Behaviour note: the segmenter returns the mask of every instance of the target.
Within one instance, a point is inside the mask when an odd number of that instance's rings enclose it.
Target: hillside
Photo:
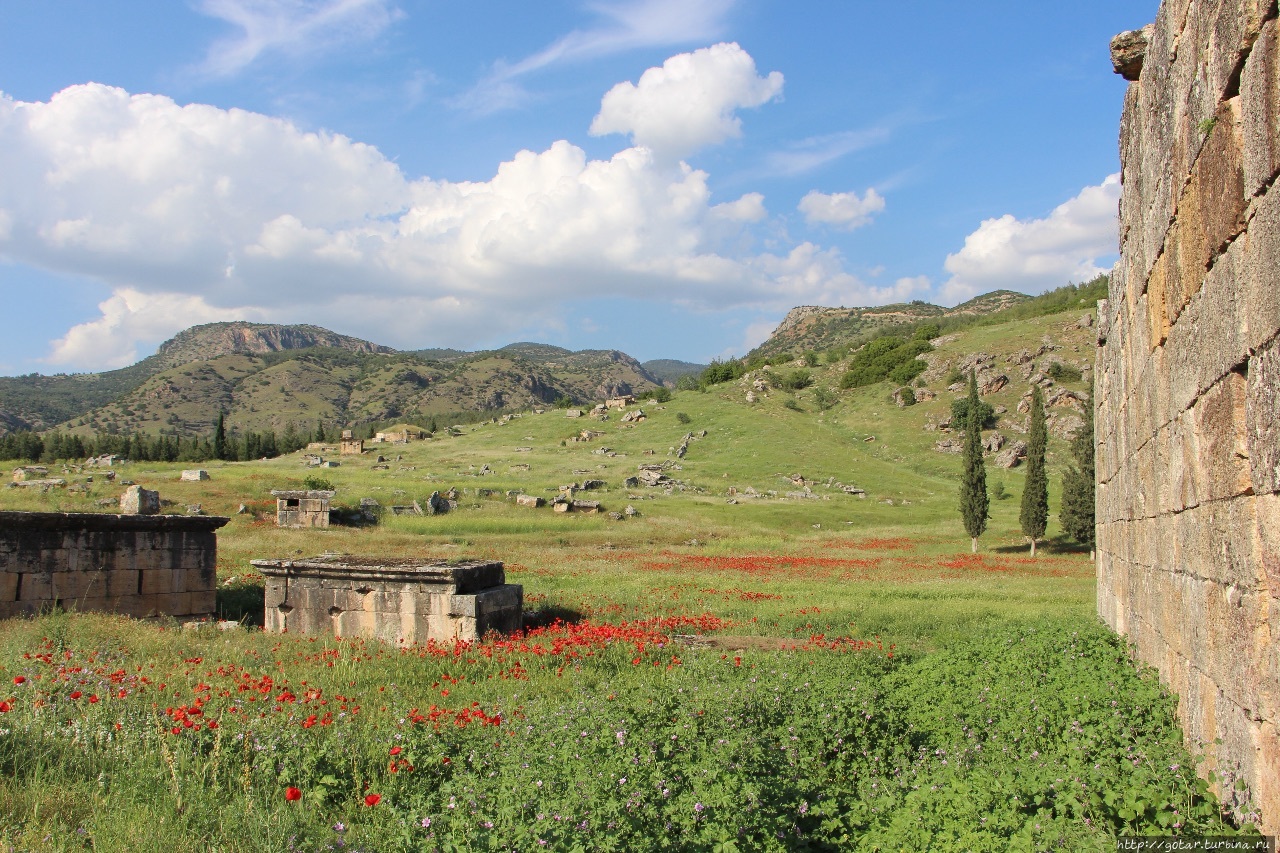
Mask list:
[[[1011,291],[1001,290],[979,296],[951,309],[919,301],[873,307],[837,308],[803,306],[792,309],[775,330],[768,340],[750,354],[767,357],[799,350],[829,350],[848,345],[883,328],[960,317],[968,318],[993,314],[1019,304],[1030,301],[1032,297]]]

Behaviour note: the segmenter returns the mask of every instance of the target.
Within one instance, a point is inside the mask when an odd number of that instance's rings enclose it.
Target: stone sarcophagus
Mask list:
[[[468,561],[441,563],[410,559],[391,560],[328,555],[302,560],[252,560],[252,565],[266,577],[264,625],[265,631],[368,637],[399,644],[479,640],[491,631],[510,633],[522,628],[522,585],[506,584],[503,563],[494,561]]]
[[[226,517],[29,512],[0,511],[0,618],[34,614],[55,607],[67,610],[112,612],[141,617],[165,616],[192,617],[212,615],[216,608],[216,530],[229,522]]]

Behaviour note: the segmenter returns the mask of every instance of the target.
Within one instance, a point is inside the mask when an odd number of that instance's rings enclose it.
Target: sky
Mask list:
[[[222,320],[313,324],[401,349],[486,349],[522,340],[698,362],[747,353],[796,305],[870,306],[917,299],[949,306],[1000,287],[1035,294],[1109,270],[1117,252],[1118,124],[1126,83],[1110,69],[1109,39],[1154,20],[1158,0],[1078,0],[1074,3],[823,0],[115,0],[6,0],[0,10],[0,294],[6,320],[0,342],[0,375],[99,371],[132,364],[184,327]]]

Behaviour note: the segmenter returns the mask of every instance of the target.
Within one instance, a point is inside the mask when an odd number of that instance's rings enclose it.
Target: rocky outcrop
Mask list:
[[[235,353],[262,354],[292,349],[319,347],[339,349],[362,353],[395,353],[393,349],[341,334],[314,325],[282,325],[241,322],[221,322],[195,326],[182,331],[159,347],[156,355],[168,367]]]
[[[1201,769],[1215,772],[1221,797],[1243,815],[1260,809],[1263,832],[1280,833],[1280,607],[1280,292],[1280,191],[1272,187],[1280,168],[1280,29],[1274,0],[1164,0],[1154,25],[1113,42],[1114,65],[1129,80],[1120,138],[1122,167],[1121,254],[1098,318],[1097,427],[1098,609],[1179,696],[1178,710],[1189,742],[1208,756]]]

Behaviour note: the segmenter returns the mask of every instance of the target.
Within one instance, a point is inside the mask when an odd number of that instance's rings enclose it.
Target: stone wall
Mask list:
[[[138,617],[165,615],[180,617],[213,615],[215,608],[216,572],[216,530],[228,522],[228,518],[206,517],[72,513],[43,513],[0,511],[0,618],[36,614],[55,605],[67,610],[115,612]]]
[[[1280,165],[1280,29],[1274,0],[1164,0],[1153,25],[1112,42],[1117,66],[1129,80],[1120,137],[1122,169],[1121,258],[1114,271],[1108,300],[1100,306],[1097,394],[1098,612],[1114,629],[1129,636],[1141,659],[1153,665],[1179,698],[1179,711],[1190,745],[1208,755],[1204,769],[1218,773],[1220,794],[1242,813],[1259,808],[1267,831],[1280,832],[1280,461],[1280,190],[1273,187]]]
[[[399,644],[477,640],[490,631],[509,633],[522,628],[522,586],[506,583],[502,562],[472,561],[440,564],[409,559],[389,561],[355,557],[318,557],[307,560],[254,560],[250,562],[266,577],[264,624],[265,631],[369,637]]]

